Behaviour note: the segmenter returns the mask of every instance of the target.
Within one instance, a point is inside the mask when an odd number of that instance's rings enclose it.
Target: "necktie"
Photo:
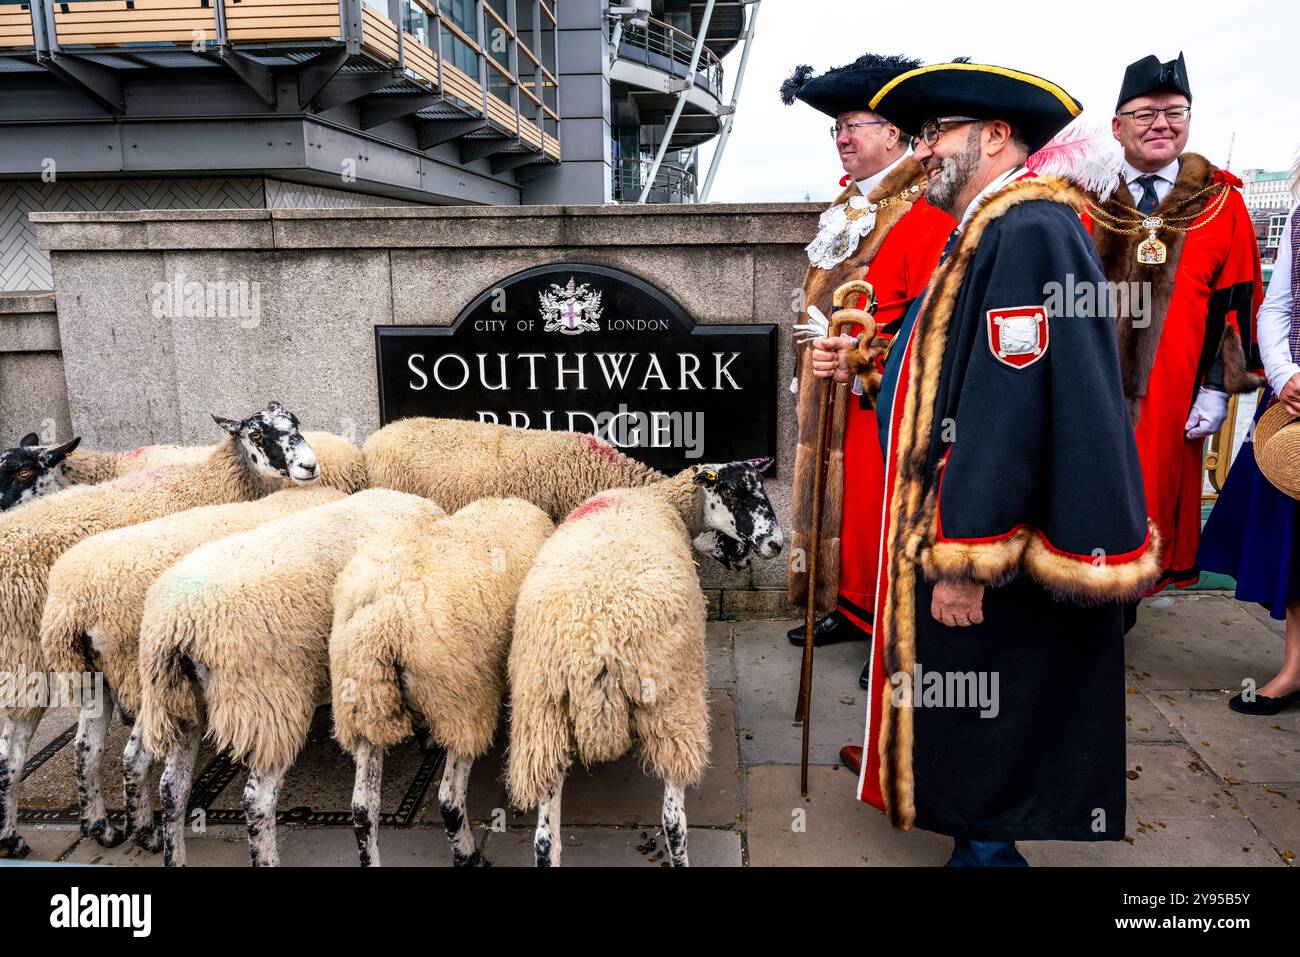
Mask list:
[[[1153,174],[1140,176],[1135,182],[1142,187],[1143,191],[1136,208],[1144,214],[1149,215],[1153,213],[1159,204],[1159,200],[1153,183],[1160,178]]]

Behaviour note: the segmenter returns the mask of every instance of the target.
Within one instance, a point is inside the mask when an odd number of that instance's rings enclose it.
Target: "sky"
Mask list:
[[[1082,102],[1092,122],[1108,123],[1126,64],[1153,53],[1166,62],[1184,51],[1193,100],[1188,148],[1222,166],[1232,145],[1230,169],[1289,169],[1300,146],[1300,99],[1296,98],[1297,66],[1286,49],[1300,34],[1300,6],[1292,0],[1234,0],[1228,3],[1188,2],[1159,5],[1093,0],[1054,4],[1011,0],[988,5],[956,0],[870,4],[854,0],[763,0],[732,132],[708,201],[713,202],[827,201],[835,197],[842,172],[828,129],[832,120],[799,101],[787,108],[779,101],[779,86],[798,64],[809,63],[817,72],[849,63],[865,52],[905,54],[932,64],[967,55],[974,61],[1012,67],[1053,80]],[[739,46],[723,60],[729,98],[740,60]],[[711,160],[717,140],[701,149],[701,182]]]

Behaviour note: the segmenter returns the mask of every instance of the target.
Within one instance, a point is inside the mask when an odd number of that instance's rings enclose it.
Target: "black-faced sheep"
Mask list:
[[[17,789],[30,740],[50,699],[50,679],[40,648],[39,629],[50,568],[68,549],[89,536],[204,505],[253,500],[293,483],[313,482],[322,471],[316,453],[300,431],[296,418],[275,402],[241,422],[213,417],[228,434],[201,463],[150,469],[98,485],[78,486],[30,503],[0,516],[0,672],[15,677],[11,700],[0,701],[6,715],[0,734],[0,857],[24,856],[29,848],[16,831]],[[341,469],[348,481],[364,483],[364,464],[350,445],[349,462]]]
[[[96,484],[136,472],[165,465],[197,463],[211,452],[211,447],[188,447],[161,445],[144,447],[128,452],[76,452],[80,437],[59,445],[41,445],[35,432],[22,438],[18,447],[0,450],[0,512],[73,485]]]
[[[140,704],[139,661],[139,633],[146,593],[159,576],[180,559],[203,544],[260,527],[267,522],[342,498],[346,492],[319,483],[279,491],[257,501],[201,507],[91,537],[68,550],[52,567],[41,628],[42,650],[51,673],[68,675],[101,672],[116,711],[124,721],[133,723]],[[156,831],[147,781],[153,758],[140,744],[138,729],[133,729],[125,749],[123,766],[127,821],[125,834],[107,821],[103,793],[102,757],[109,716],[102,695],[80,708],[76,749],[82,836],[94,837],[102,846],[113,847],[129,836],[141,847],[155,851],[161,849],[161,834]]]
[[[185,864],[184,823],[197,747],[206,725],[208,737],[250,768],[242,800],[249,827],[251,857],[255,865],[276,865],[275,812],[280,782],[305,742],[315,708],[329,698],[328,653],[336,578],[362,545],[397,539],[408,528],[445,514],[428,499],[385,489],[370,489],[198,548],[161,575],[147,593],[140,635],[141,705],[137,721],[144,748],[166,760],[160,786],[166,864]]]
[[[385,751],[412,736],[416,720],[428,728],[428,737],[447,751],[438,799],[456,867],[482,863],[467,821],[466,790],[471,764],[491,746],[504,692],[506,660],[517,592],[540,547],[555,526],[538,507],[519,499],[481,499],[448,517],[408,528],[394,541],[370,543],[347,566],[336,585],[334,622],[329,646],[335,737],[355,758],[354,820],[362,866],[378,866],[379,787]]]
[[[765,558],[777,554],[783,537],[760,478],[766,461],[693,467],[648,488],[605,490],[574,510],[542,548],[521,589],[509,661],[511,700],[507,785],[517,806],[538,809],[534,849],[538,866],[558,865],[560,860],[559,809],[561,788],[574,751],[584,764],[614,760],[630,749],[633,733],[639,739],[644,763],[664,781],[663,826],[673,865],[687,864],[684,788],[698,782],[708,762],[709,746],[704,647],[706,604],[696,576],[691,553],[692,536],[713,534],[742,543]]]

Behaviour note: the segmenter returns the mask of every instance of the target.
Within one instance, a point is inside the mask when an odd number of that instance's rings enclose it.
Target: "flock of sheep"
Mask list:
[[[733,567],[778,554],[783,536],[761,482],[770,459],[690,467],[673,476],[654,471],[590,436],[430,418],[402,419],[374,433],[361,450],[331,433],[302,432],[294,415],[275,402],[241,421],[213,418],[226,434],[216,446],[96,453],[39,445],[34,435],[0,454],[0,673],[43,678],[16,684],[56,691],[80,704],[75,749],[82,834],[110,847],[128,840],[184,865],[186,815],[198,748],[204,736],[249,767],[243,798],[253,865],[277,865],[276,807],[281,781],[304,745],[316,707],[331,703],[335,738],[355,759],[354,822],[361,864],[378,865],[379,796],[384,752],[415,734],[446,749],[439,803],[456,866],[484,864],[467,821],[466,794],[471,764],[490,748],[503,699],[510,702],[506,784],[517,806],[538,809],[534,856],[539,867],[560,864],[560,790],[574,756],[587,765],[619,758],[638,740],[645,765],[664,781],[663,827],[673,865],[688,863],[683,790],[700,779],[709,759],[704,652],[705,609],[691,548]],[[30,850],[16,828],[19,788],[31,738],[52,696],[0,701],[0,857],[23,857]],[[107,819],[102,766],[110,710],[132,729],[123,756],[125,831]],[[77,678],[101,673],[112,705],[76,697]],[[159,822],[147,786],[154,761],[162,761]]]

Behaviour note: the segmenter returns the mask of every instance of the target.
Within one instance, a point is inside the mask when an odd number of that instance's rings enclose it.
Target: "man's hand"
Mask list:
[[[856,337],[841,334],[841,336],[816,338],[812,342],[812,364],[814,375],[819,378],[833,377],[836,382],[848,382],[852,377],[848,367],[847,357],[850,350],[856,346]]]
[[[983,623],[982,602],[984,586],[976,583],[965,581],[945,581],[936,582],[932,595],[931,615],[938,621],[950,627],[963,627]]]
[[[1202,387],[1198,393],[1185,426],[1185,437],[1192,440],[1203,438],[1215,433],[1220,429],[1227,416],[1229,397],[1226,393]]]
[[[1291,415],[1300,417],[1300,373],[1296,373],[1286,383],[1278,397]]]

